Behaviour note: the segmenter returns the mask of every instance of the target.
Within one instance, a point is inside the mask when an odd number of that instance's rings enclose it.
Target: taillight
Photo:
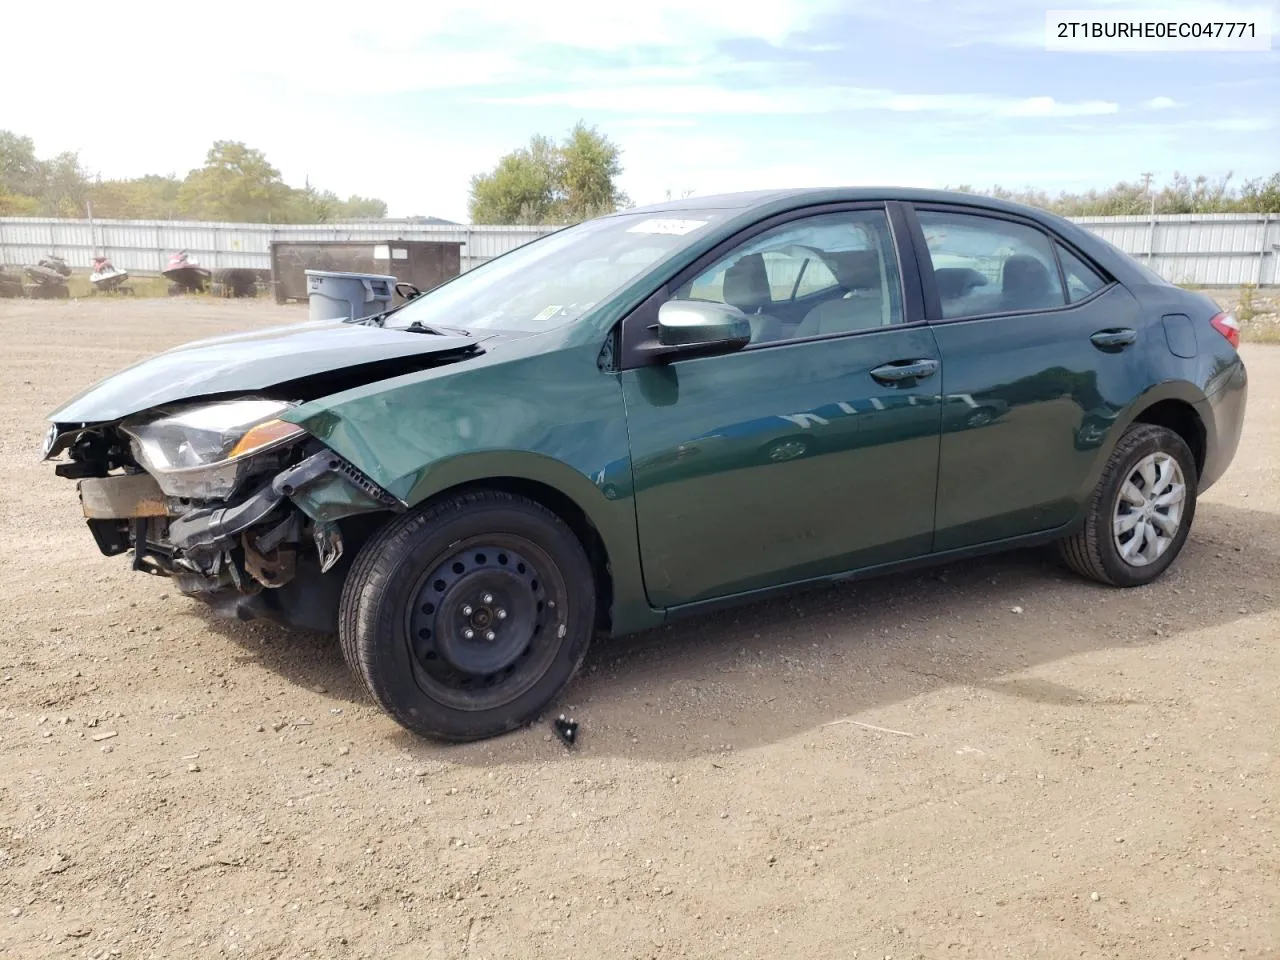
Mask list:
[[[1210,323],[1218,332],[1224,336],[1233,347],[1238,348],[1240,343],[1240,327],[1236,319],[1230,313],[1220,312],[1211,319]]]

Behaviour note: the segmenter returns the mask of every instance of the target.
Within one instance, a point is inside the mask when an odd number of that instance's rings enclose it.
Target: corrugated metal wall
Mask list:
[[[402,221],[376,221],[315,225],[276,225],[167,221],[67,220],[0,217],[0,265],[25,265],[50,252],[63,256],[73,267],[88,268],[95,250],[107,252],[118,267],[141,273],[161,271],[170,253],[183,248],[208,268],[247,267],[268,270],[271,240],[443,240],[463,243],[461,267],[465,270],[550,231],[546,226],[456,226],[416,224]],[[1152,269],[1174,282],[1210,286],[1236,286],[1247,283],[1270,287],[1280,283],[1280,215],[1206,214],[1146,217],[1075,218],[1077,222],[1149,265]]]
[[[1076,222],[1139,259],[1172,282],[1208,286],[1238,286],[1244,284],[1271,286],[1280,284],[1280,216],[1261,214],[1195,214],[1190,215],[1143,217],[1074,218]]]
[[[338,241],[437,240],[463,243],[461,267],[465,270],[546,233],[553,228],[526,226],[454,226],[417,224],[400,221],[376,221],[315,225],[284,225],[158,221],[86,220],[19,218],[0,218],[0,265],[18,266],[33,263],[48,252],[58,254],[74,267],[89,268],[95,251],[107,253],[117,267],[140,273],[160,272],[173,252],[184,249],[202,265],[212,269],[242,267],[266,270],[270,268],[270,245],[273,240],[319,240]]]

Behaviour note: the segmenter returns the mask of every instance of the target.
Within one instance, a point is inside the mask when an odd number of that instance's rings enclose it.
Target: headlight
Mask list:
[[[42,448],[41,455],[42,460],[48,459],[52,449],[58,438],[60,433],[58,425],[55,423],[50,425],[45,437]]]
[[[294,405],[279,401],[247,399],[212,403],[144,419],[126,420],[119,429],[131,438],[131,448],[138,463],[154,477],[167,496],[196,499],[221,499],[230,495],[246,473],[250,460],[256,455],[296,442],[305,433],[301,428],[277,418]]]

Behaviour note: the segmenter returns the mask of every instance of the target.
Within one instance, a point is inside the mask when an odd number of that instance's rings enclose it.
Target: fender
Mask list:
[[[598,368],[598,345],[527,355],[509,349],[505,358],[497,351],[470,364],[399,378],[325,398],[292,411],[289,416],[410,509],[459,486],[486,481],[522,481],[543,485],[571,501],[598,532],[607,554],[613,582],[613,631],[631,632],[661,622],[663,614],[649,606],[642,582],[629,442],[621,388],[616,375]]]
[[[522,481],[546,486],[573,503],[597,532],[605,548],[613,585],[612,635],[622,635],[655,626],[663,621],[665,613],[650,606],[643,584],[629,454],[610,463],[590,477],[563,462],[542,454],[516,450],[465,453],[434,462],[421,469],[405,500],[412,507],[464,486],[489,482]]]
[[[1128,404],[1117,412],[1084,483],[1076,492],[1076,500],[1079,505],[1071,522],[1061,529],[1067,531],[1074,529],[1083,522],[1088,509],[1090,495],[1097,485],[1121,435],[1133,423],[1147,410],[1158,403],[1167,400],[1177,400],[1187,403],[1200,416],[1199,405],[1207,399],[1205,393],[1192,383],[1184,380],[1168,380],[1148,387]]]

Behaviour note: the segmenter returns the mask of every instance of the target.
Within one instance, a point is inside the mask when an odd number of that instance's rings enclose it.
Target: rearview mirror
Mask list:
[[[736,307],[718,302],[686,300],[669,300],[660,307],[658,314],[658,340],[660,353],[680,356],[727,352],[742,348],[751,341],[751,327],[746,315]]]

